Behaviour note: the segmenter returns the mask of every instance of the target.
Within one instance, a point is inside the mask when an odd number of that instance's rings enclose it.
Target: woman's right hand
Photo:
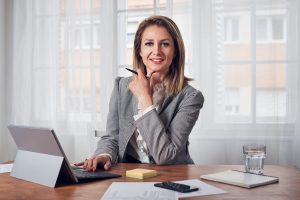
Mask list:
[[[145,79],[145,75],[141,69],[137,69],[137,71],[138,75],[134,75],[134,77],[128,86],[129,89],[138,100],[139,106],[140,104],[140,109],[144,110],[153,104],[152,99],[151,89],[150,86],[150,82],[146,77]]]
[[[98,156],[94,156],[85,160],[85,161],[78,163],[73,164],[76,166],[83,166],[83,169],[87,171],[96,171],[97,167],[103,167],[103,169],[107,171],[108,170],[111,168],[111,160],[109,156],[105,155],[102,155]]]

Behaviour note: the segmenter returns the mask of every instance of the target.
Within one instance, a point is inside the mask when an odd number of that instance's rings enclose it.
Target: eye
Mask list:
[[[164,42],[160,45],[163,47],[168,47],[170,44],[168,42]]]
[[[153,44],[153,42],[147,42],[146,41],[145,46],[152,46]]]

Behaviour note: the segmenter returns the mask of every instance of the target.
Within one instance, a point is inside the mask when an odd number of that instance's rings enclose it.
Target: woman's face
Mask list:
[[[155,75],[159,75],[162,78],[164,78],[168,72],[173,59],[175,55],[175,51],[174,42],[171,36],[165,28],[157,25],[148,26],[144,31],[142,35],[140,55],[142,58],[143,62],[147,69],[147,75],[151,74],[155,72]]]

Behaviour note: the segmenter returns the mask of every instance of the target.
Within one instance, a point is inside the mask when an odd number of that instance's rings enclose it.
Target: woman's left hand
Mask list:
[[[138,75],[135,75],[133,80],[130,83],[128,87],[130,90],[138,100],[141,107],[142,111],[149,107],[149,106],[153,105],[151,90],[150,85],[150,80],[146,78],[144,74],[141,69],[137,69],[137,71]]]

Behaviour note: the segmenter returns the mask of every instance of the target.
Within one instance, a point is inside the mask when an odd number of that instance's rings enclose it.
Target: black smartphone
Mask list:
[[[155,183],[154,186],[166,189],[168,189],[183,193],[193,192],[194,191],[198,191],[199,189],[198,187],[192,186],[187,185],[178,183],[170,182],[162,182],[160,183]]]

